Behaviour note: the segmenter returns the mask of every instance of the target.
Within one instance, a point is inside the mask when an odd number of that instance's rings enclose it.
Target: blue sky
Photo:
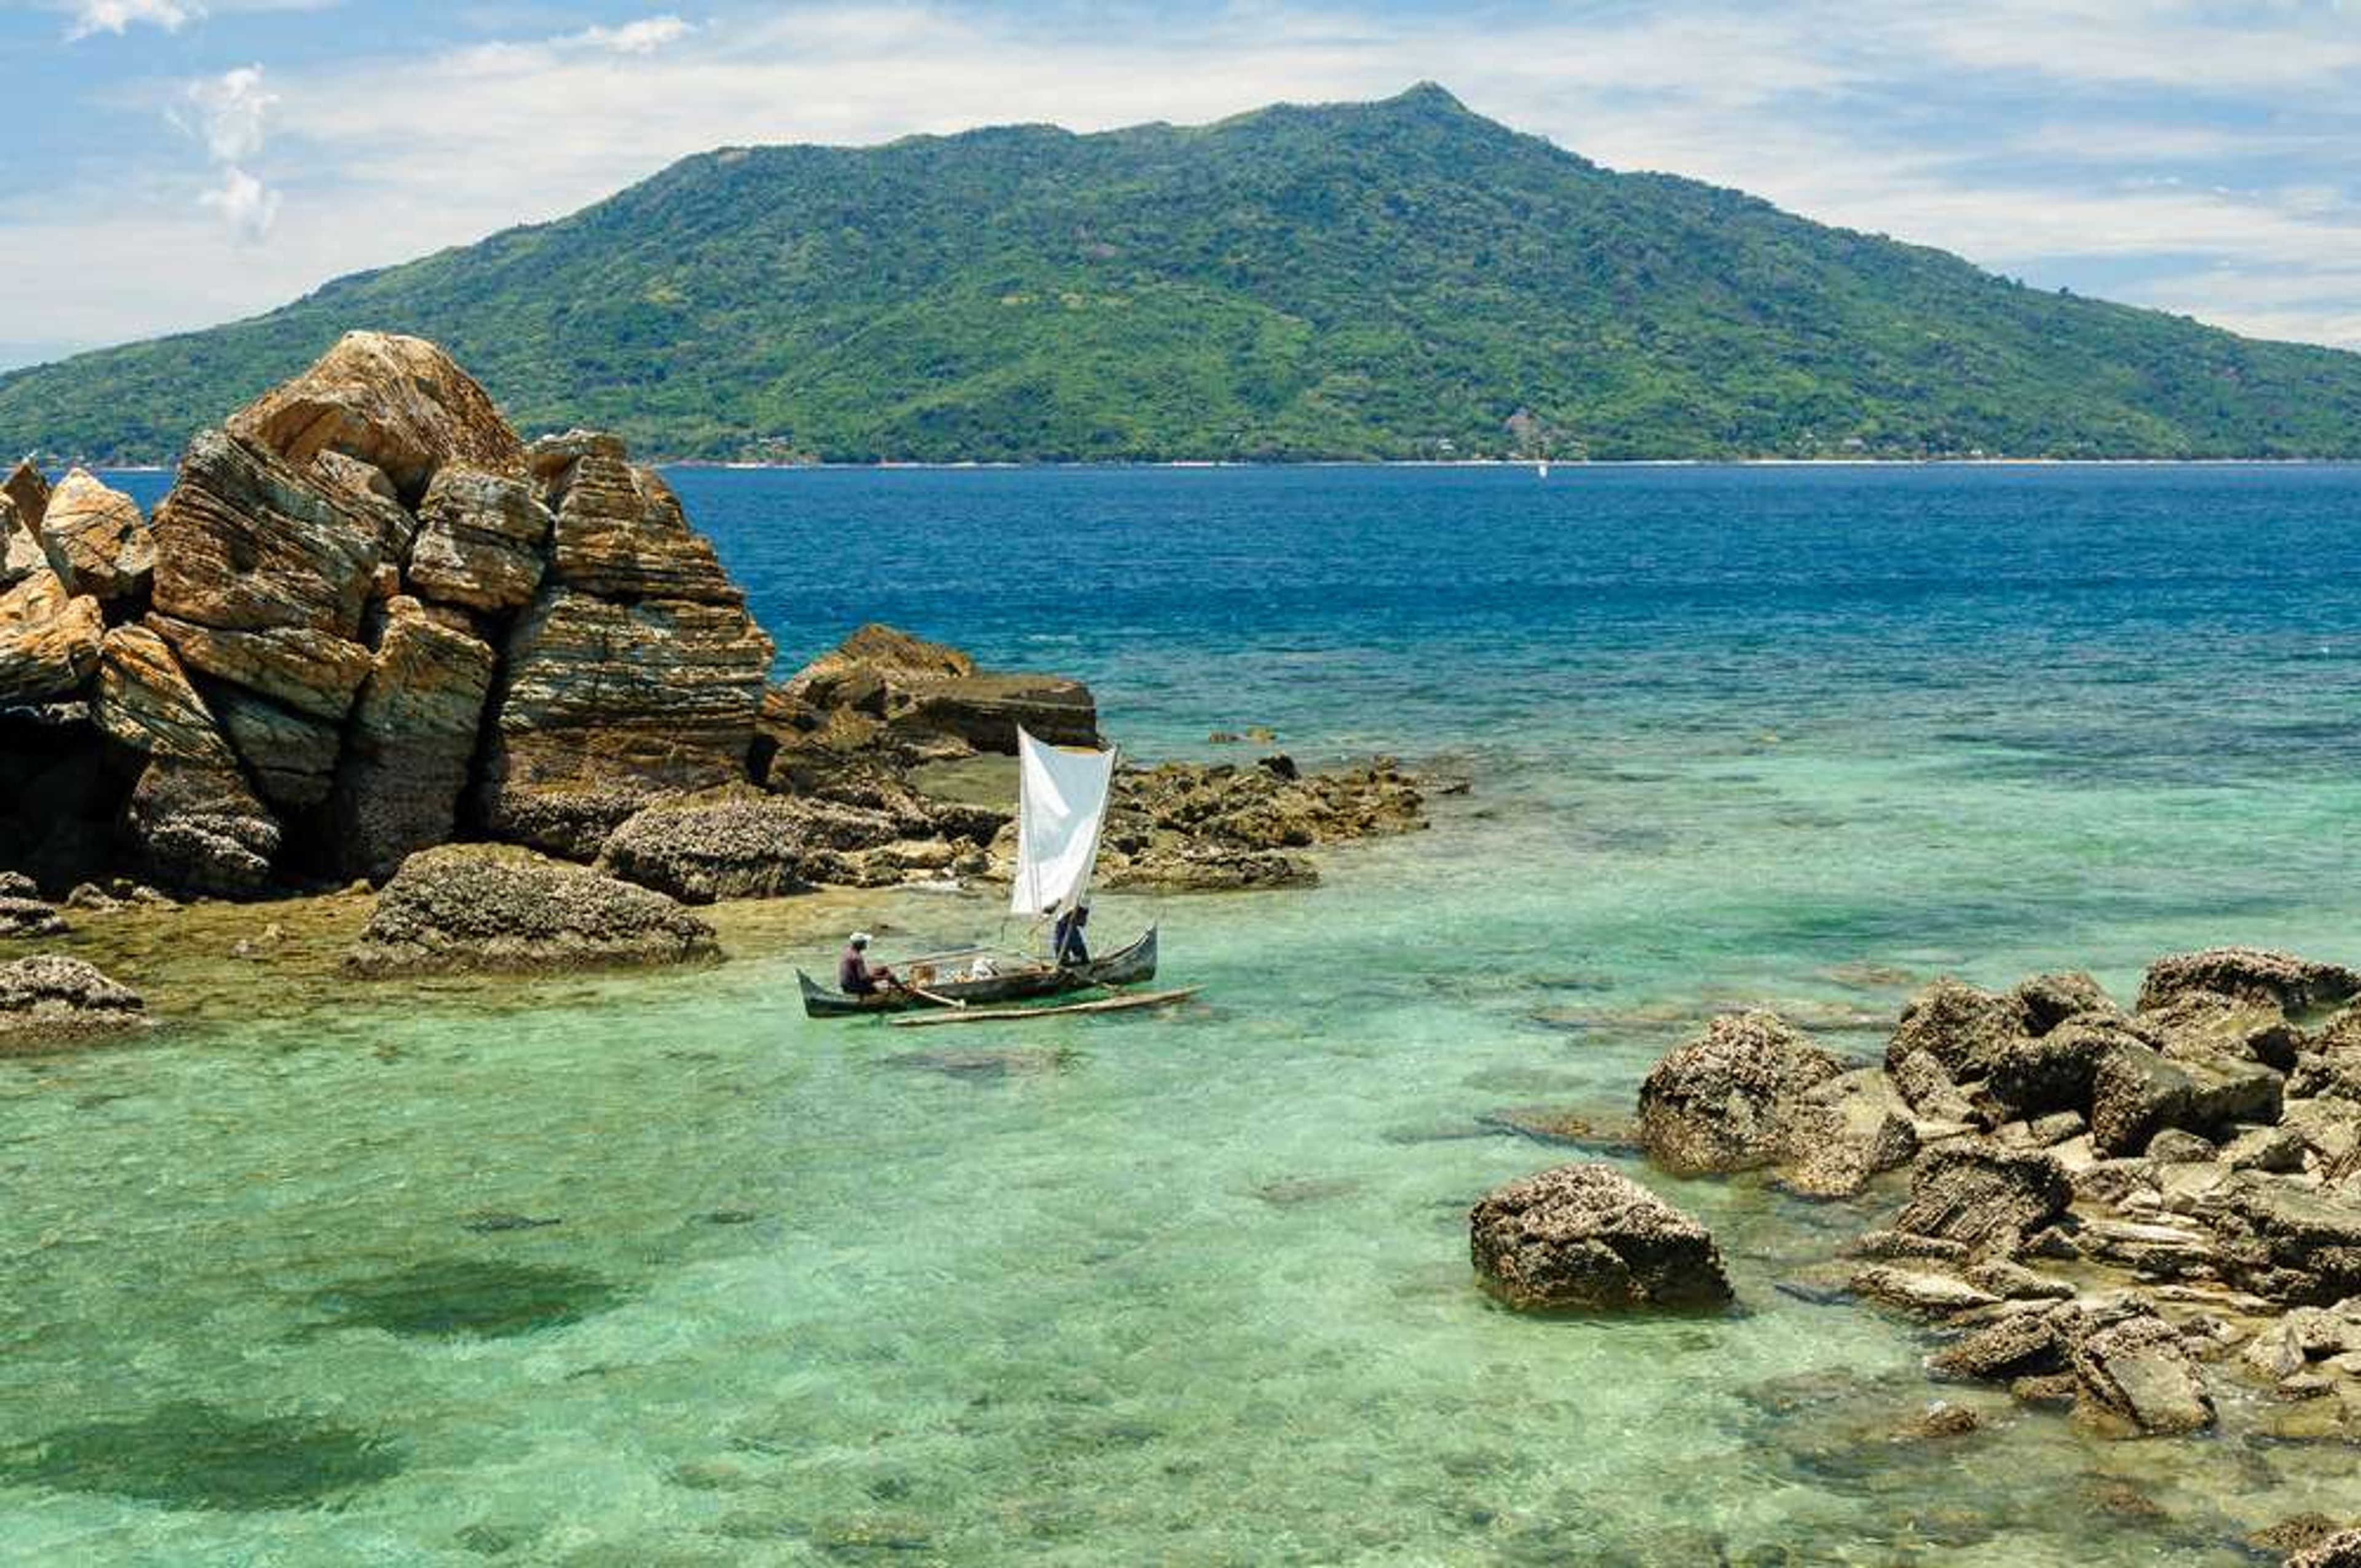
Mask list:
[[[1666,170],[1745,189],[1810,216],[1945,247],[2027,281],[2156,305],[2254,333],[2361,348],[2361,0],[1862,4],[1299,4],[1285,0],[1178,5],[832,3],[283,0],[0,0],[0,75],[11,93],[0,151],[0,365],[255,313],[346,271],[387,264],[572,210],[691,152],[729,142],[865,141],[1021,119],[1092,129],[1148,119],[1202,121],[1273,101],[1374,97],[1433,78],[1480,111],[1617,168]]]

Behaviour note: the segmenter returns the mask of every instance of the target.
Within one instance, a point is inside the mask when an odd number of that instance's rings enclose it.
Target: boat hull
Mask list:
[[[942,1003],[902,990],[890,990],[867,997],[855,997],[821,985],[799,970],[797,976],[807,1017],[843,1017],[936,1008],[947,1003],[996,1004],[1041,999],[1099,987],[1142,982],[1155,978],[1158,956],[1158,929],[1152,926],[1137,942],[1080,966],[1031,968],[976,979],[938,980],[925,988]]]

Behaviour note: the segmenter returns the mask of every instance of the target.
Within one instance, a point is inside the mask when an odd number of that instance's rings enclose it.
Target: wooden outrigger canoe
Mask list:
[[[1159,931],[1152,926],[1137,942],[1081,965],[1062,967],[1042,962],[999,970],[986,976],[972,978],[934,977],[920,983],[919,991],[896,986],[866,997],[852,996],[820,984],[800,970],[797,974],[807,1016],[819,1018],[895,1013],[955,1004],[1000,1003],[1035,1000],[1102,987],[1142,982],[1155,978]]]

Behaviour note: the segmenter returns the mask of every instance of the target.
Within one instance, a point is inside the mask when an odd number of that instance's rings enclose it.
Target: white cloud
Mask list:
[[[244,167],[263,149],[268,115],[280,100],[264,86],[264,68],[256,64],[191,82],[184,88],[182,109],[172,117],[183,131],[203,142],[216,174],[216,184],[199,197],[200,203],[219,214],[233,237],[249,246],[268,237],[277,220],[283,199]]]
[[[267,187],[241,168],[232,164],[222,169],[219,186],[200,195],[201,203],[218,212],[235,237],[248,243],[258,243],[267,236],[276,222],[282,200],[280,193]]]
[[[696,26],[677,16],[668,14],[638,20],[615,27],[596,25],[562,41],[576,45],[626,54],[647,55],[686,38],[697,30]]]
[[[73,42],[102,32],[121,37],[136,25],[152,25],[170,33],[203,16],[204,8],[194,0],[78,0],[67,38]]]

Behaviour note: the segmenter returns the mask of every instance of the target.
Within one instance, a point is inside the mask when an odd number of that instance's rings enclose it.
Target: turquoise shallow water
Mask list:
[[[1270,722],[1306,757],[1390,747],[1474,777],[1429,833],[1338,855],[1312,893],[1102,905],[1106,935],[1159,917],[1172,979],[1209,988],[1186,1015],[1070,1020],[1005,1032],[809,1025],[792,1012],[794,944],[699,974],[525,985],[495,1009],[475,992],[360,992],[332,1012],[274,1005],[118,1050],[1,1064],[0,1560],[72,1563],[2243,1563],[2242,1533],[2309,1507],[2361,1513],[2349,1453],[2254,1441],[2107,1444],[2036,1415],[1948,1447],[1894,1445],[1883,1434],[1929,1397],[1905,1326],[1779,1293],[1774,1281],[1865,1221],[1738,1184],[1652,1182],[1713,1224],[1739,1277],[1741,1312],[1638,1322],[1536,1322],[1492,1308],[1469,1282],[1463,1211],[1487,1186],[1565,1157],[1495,1120],[1518,1107],[1624,1109],[1645,1066],[1719,1005],[1780,1003],[1840,1049],[1868,1053],[1913,977],[2087,964],[2120,992],[2155,953],[2228,938],[2352,954],[2361,680],[2361,471],[2148,469],[1483,472],[683,474],[678,481],[796,663],[868,613],[1094,681],[1117,732],[1142,751],[1203,751],[1208,729]],[[989,927],[990,908],[908,894],[863,912],[918,939]]]

